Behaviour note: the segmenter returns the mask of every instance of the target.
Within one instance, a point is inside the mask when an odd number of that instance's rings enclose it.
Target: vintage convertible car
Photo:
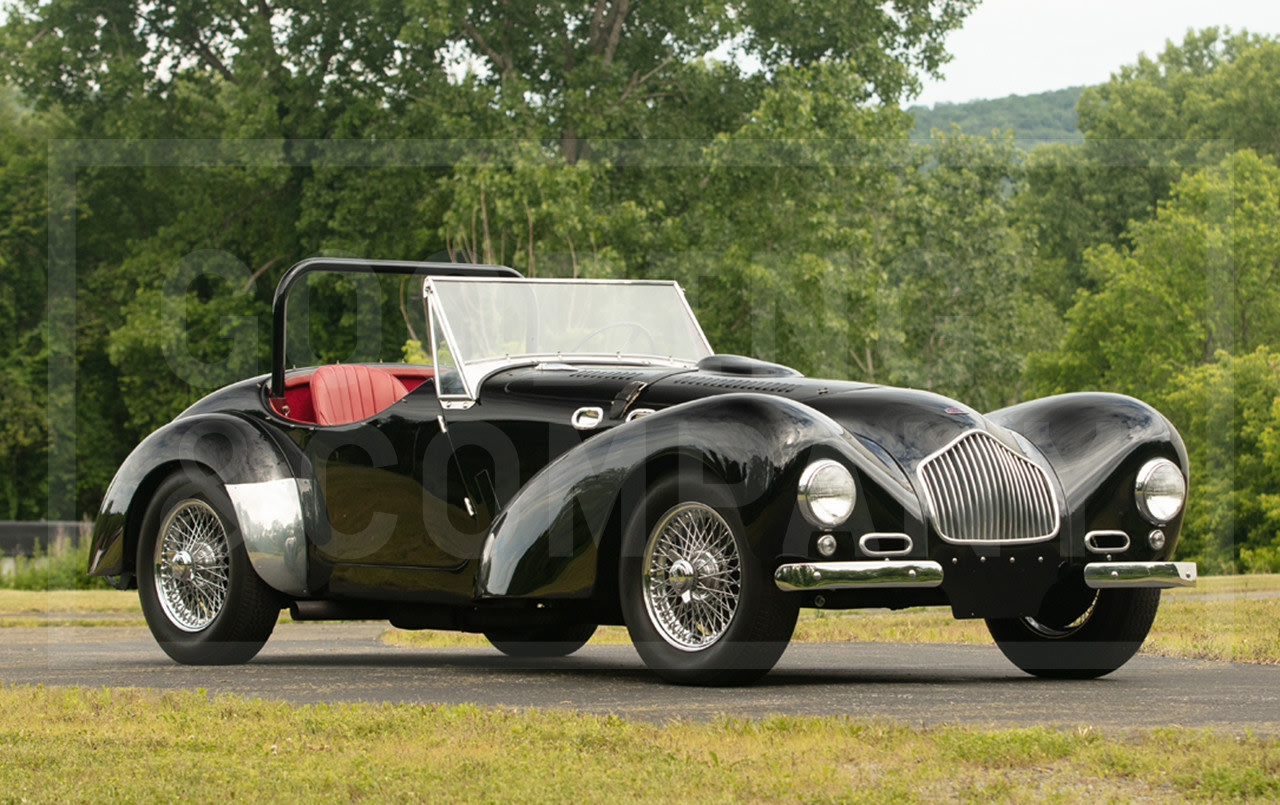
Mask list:
[[[283,606],[298,620],[385,619],[398,627],[481,631],[501,652],[520,657],[564,655],[584,645],[599,624],[625,624],[644,663],[668,680],[698,684],[743,684],[768,672],[788,645],[801,606],[831,609],[949,605],[957,618],[984,618],[999,648],[1020,668],[1040,676],[1088,678],[1112,672],[1132,657],[1152,625],[1162,588],[1195,584],[1195,564],[1171,561],[1182,520],[1188,468],[1184,444],[1166,418],[1139,400],[1111,394],[1079,393],[1040,399],[985,414],[935,394],[854,382],[810,379],[780,365],[712,352],[679,287],[671,282],[525,279],[509,268],[452,264],[314,259],[293,266],[275,291],[271,375],[236,383],[205,397],[138,445],[111,483],[94,526],[89,570],[119,587],[138,587],[147,622],[161,647],[179,663],[208,664],[247,662],[267,640]],[[421,363],[335,364],[285,371],[285,319],[291,288],[316,272],[407,276],[420,287],[431,340]]]

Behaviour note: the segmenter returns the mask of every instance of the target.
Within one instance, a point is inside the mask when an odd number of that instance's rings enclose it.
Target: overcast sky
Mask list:
[[[957,102],[1029,94],[1072,86],[1102,83],[1122,65],[1135,62],[1140,51],[1155,56],[1169,39],[1180,42],[1189,28],[1224,27],[1271,35],[1280,34],[1280,0],[982,0],[960,29],[947,38],[947,49],[955,58],[944,67],[945,81],[926,81],[922,95],[911,103],[931,105],[939,101]]]

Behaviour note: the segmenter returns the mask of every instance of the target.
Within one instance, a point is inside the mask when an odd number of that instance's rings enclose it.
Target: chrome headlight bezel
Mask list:
[[[1186,479],[1177,464],[1165,458],[1151,459],[1143,465],[1136,476],[1134,495],[1136,504],[1143,517],[1155,525],[1167,524],[1181,513],[1185,505],[1187,489]]]
[[[809,464],[803,471],[798,486],[797,499],[801,513],[810,524],[818,528],[829,530],[844,524],[852,513],[857,501],[857,490],[853,475],[842,463],[829,459],[820,459]]]

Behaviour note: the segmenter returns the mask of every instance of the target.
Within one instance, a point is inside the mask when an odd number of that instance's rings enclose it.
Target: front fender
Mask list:
[[[642,502],[651,476],[682,467],[698,467],[707,478],[726,485],[737,505],[753,552],[765,562],[773,562],[795,504],[794,482],[801,468],[797,465],[819,445],[849,457],[863,450],[837,422],[803,404],[764,394],[729,394],[685,403],[605,431],[559,457],[526,484],[495,520],[485,540],[476,581],[476,597],[588,597],[594,592],[601,545],[611,522],[621,525]]]
[[[235,508],[240,532],[253,567],[267,584],[284,593],[304,594],[306,590],[304,513],[313,503],[307,463],[294,446],[248,420],[229,414],[207,414],[183,417],[153,432],[126,458],[107,490],[93,526],[88,573],[107,577],[119,586],[127,586],[136,572],[135,558],[142,521],[154,490],[169,474],[181,470],[211,473],[222,482]]]

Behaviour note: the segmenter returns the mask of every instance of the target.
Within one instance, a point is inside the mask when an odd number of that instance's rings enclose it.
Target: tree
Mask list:
[[[930,146],[916,150],[903,173],[903,189],[889,210],[884,261],[888,270],[881,325],[897,337],[883,340],[880,352],[889,382],[943,392],[988,410],[1020,400],[1024,355],[1038,345],[1052,342],[1052,318],[1028,291],[1029,260],[1007,213],[1008,187],[1019,178],[1019,170],[1011,136],[987,140],[953,133],[934,133]]]
[[[1063,312],[1071,305],[1076,288],[1096,289],[1094,277],[1085,270],[1085,252],[1094,245],[1131,246],[1131,223],[1151,219],[1173,183],[1189,171],[1219,163],[1232,150],[1250,148],[1264,155],[1280,156],[1280,110],[1273,89],[1280,81],[1280,40],[1212,28],[1188,33],[1182,44],[1169,43],[1154,59],[1142,54],[1135,64],[1123,66],[1107,83],[1084,90],[1076,107],[1085,142],[1081,147],[1058,145],[1035,149],[1028,157],[1025,183],[1019,196],[1020,220],[1030,231],[1037,250],[1036,287]]]
[[[1067,316],[1068,330],[1058,350],[1034,357],[1030,371],[1033,383],[1042,394],[1099,387],[1154,399],[1170,386],[1175,375],[1212,360],[1219,349],[1238,356],[1280,339],[1280,291],[1275,280],[1280,260],[1280,171],[1272,160],[1244,150],[1224,159],[1220,165],[1192,173],[1175,185],[1168,203],[1163,204],[1153,220],[1132,225],[1133,248],[1097,247],[1086,254],[1086,267],[1098,290],[1081,293]]]
[[[37,517],[44,510],[47,500],[46,477],[48,433],[46,418],[47,373],[45,249],[48,243],[47,165],[45,140],[60,133],[60,120],[36,116],[22,106],[11,89],[0,87],[0,332],[4,339],[0,355],[0,451],[5,460],[0,475],[0,516],[10,519]]]
[[[1280,571],[1280,445],[1280,355],[1264,346],[1237,358],[1221,350],[1213,361],[1177,375],[1161,405],[1187,439],[1192,470],[1188,506],[1179,554],[1201,562],[1203,572],[1234,572],[1242,562],[1248,570]]]
[[[919,88],[915,71],[934,74],[945,61],[944,36],[958,26],[975,4],[974,0],[804,0],[793,2],[684,3],[667,0],[521,3],[457,0],[447,7],[451,41],[479,63],[474,81],[495,88],[498,106],[508,110],[514,122],[535,121],[538,128],[556,133],[564,161],[572,163],[583,155],[584,141],[593,139],[684,136],[705,137],[719,131],[690,132],[681,120],[690,113],[700,116],[686,85],[699,79],[700,64],[719,49],[735,42],[741,53],[758,59],[767,70],[845,61],[855,64],[862,84],[849,103],[875,98],[890,105]],[[740,77],[725,87],[737,90],[725,97],[741,99],[740,112],[752,109],[759,98],[759,83]]]
[[[872,119],[914,90],[917,71],[935,72],[945,59],[942,40],[974,5],[974,0],[815,0],[721,5],[619,0],[537,3],[451,2],[354,6],[303,0],[281,3],[26,0],[12,7],[0,35],[0,74],[43,119],[65,121],[61,136],[95,142],[105,149],[157,149],[157,141],[210,141],[209,161],[225,167],[175,168],[147,153],[135,167],[83,166],[76,173],[77,509],[91,510],[118,460],[145,432],[231,374],[262,369],[270,291],[288,264],[317,252],[422,258],[450,245],[511,260],[532,273],[588,272],[645,277],[685,249],[717,249],[746,203],[708,198],[706,187],[729,188],[691,165],[746,129],[767,130],[751,115],[795,102],[802,108],[849,108]],[[399,142],[496,140],[516,145],[493,159],[473,148],[464,161],[401,164],[394,153]],[[349,291],[341,282],[316,289],[313,308],[323,322],[344,322]],[[373,160],[317,161],[315,154],[345,140],[392,145]],[[276,148],[275,164],[238,165],[233,157],[244,139]],[[770,278],[789,294],[808,293],[807,278],[784,265]],[[211,255],[208,264],[236,267],[186,280],[184,265]],[[736,49],[760,62],[756,72],[710,57]],[[342,354],[347,345],[323,332],[312,344],[318,354]],[[652,138],[674,140],[697,158],[671,155],[671,148],[627,144]],[[808,88],[789,77],[811,70],[840,76]],[[252,323],[257,323],[257,350],[234,346]],[[488,239],[473,235],[472,218],[490,224]],[[185,327],[175,328],[172,311],[182,311]],[[393,300],[383,315],[400,317]],[[812,125],[801,136],[824,136]]]

